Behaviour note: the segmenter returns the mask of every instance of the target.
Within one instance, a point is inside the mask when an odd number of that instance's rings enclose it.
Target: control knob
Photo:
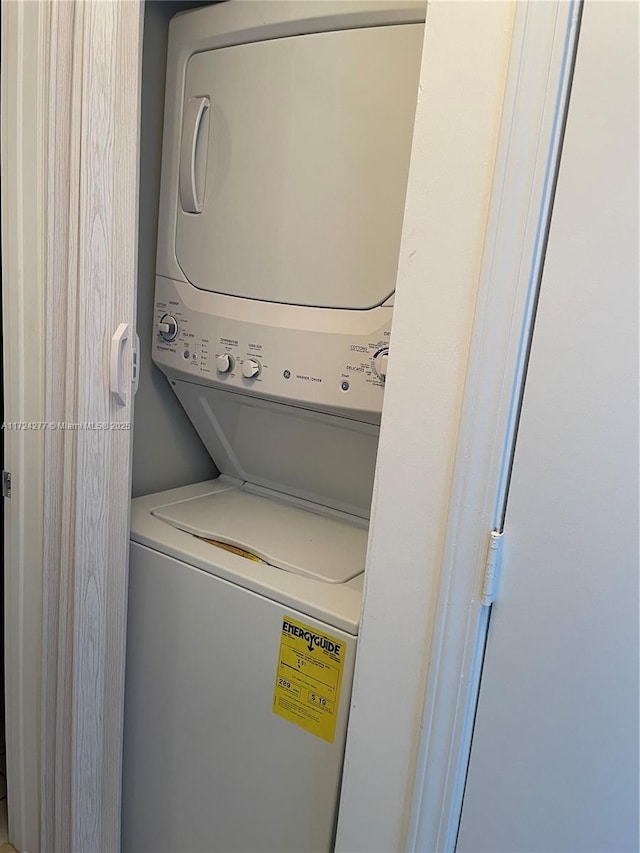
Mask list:
[[[261,366],[259,362],[253,359],[244,359],[242,366],[242,373],[245,378],[249,379],[257,377],[260,374]]]
[[[225,373],[229,372],[233,369],[234,365],[234,361],[231,355],[227,353],[223,353],[216,356],[216,368],[218,373]]]
[[[384,383],[386,379],[389,347],[378,350],[373,357],[371,363],[372,368],[377,377]]]
[[[172,341],[177,337],[179,329],[177,318],[169,314],[164,314],[160,321],[158,327],[161,337],[168,342]]]

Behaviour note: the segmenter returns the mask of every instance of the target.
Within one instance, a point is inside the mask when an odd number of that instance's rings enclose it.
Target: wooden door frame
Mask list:
[[[7,178],[2,186],[5,355],[5,419],[40,425],[4,434],[14,484],[7,520],[7,608],[9,832],[19,849],[57,851],[114,851],[119,848],[121,759],[131,454],[131,431],[132,405],[130,388],[125,406],[117,406],[109,388],[111,337],[121,322],[128,323],[131,331],[117,361],[124,385],[129,381],[135,318],[140,92],[143,8],[141,2],[45,1],[2,4],[2,169]]]

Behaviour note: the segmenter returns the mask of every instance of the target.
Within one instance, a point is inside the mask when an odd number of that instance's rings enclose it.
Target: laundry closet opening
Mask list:
[[[370,510],[393,315],[394,295],[424,32],[424,2],[272,2],[177,3],[148,0],[145,6],[142,90],[137,322],[140,376],[135,403],[123,778],[122,847],[123,851],[235,850],[321,851],[333,848],[363,591]]]

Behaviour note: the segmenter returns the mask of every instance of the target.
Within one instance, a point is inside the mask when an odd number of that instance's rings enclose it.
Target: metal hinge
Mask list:
[[[497,589],[499,581],[502,559],[503,541],[504,533],[495,530],[490,532],[488,551],[483,584],[482,595],[482,606],[489,606],[495,601]]]
[[[3,497],[7,498],[11,498],[11,473],[3,469],[2,474],[2,493]]]

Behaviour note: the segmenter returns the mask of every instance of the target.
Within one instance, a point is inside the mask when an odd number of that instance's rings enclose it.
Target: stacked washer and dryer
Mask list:
[[[218,479],[133,500],[132,510],[125,716],[122,839],[123,851],[254,851],[329,851],[333,845],[360,612],[371,499],[423,36],[425,3],[312,0],[281,2],[230,1],[176,15],[170,23],[152,359],[163,371],[219,469]]]

